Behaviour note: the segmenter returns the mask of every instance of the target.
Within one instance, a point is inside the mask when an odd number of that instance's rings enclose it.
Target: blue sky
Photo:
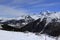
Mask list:
[[[0,17],[16,17],[24,14],[24,15],[29,13],[30,14],[34,13],[38,13],[42,10],[57,11],[60,11],[60,0],[0,0]]]

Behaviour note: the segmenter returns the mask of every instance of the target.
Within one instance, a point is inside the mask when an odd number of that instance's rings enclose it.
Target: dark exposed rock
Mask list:
[[[13,31],[18,29],[11,26],[7,25],[9,24],[5,24],[0,26],[4,27],[2,29],[2,30]]]
[[[44,18],[40,23],[40,19],[35,20],[37,21],[31,22],[20,29],[20,31],[24,31],[22,32],[26,31],[33,32],[38,33],[36,32],[41,32],[41,31],[44,27],[44,26],[46,23],[46,18]]]
[[[52,22],[48,24],[45,29],[44,32],[45,33],[51,36],[54,36],[55,37],[60,35],[60,22]]]
[[[40,21],[40,19],[37,19],[37,20],[29,23],[20,29],[20,31],[24,32],[25,31],[34,32]]]
[[[24,26],[20,28],[13,27],[6,24],[2,25],[3,29],[6,30],[18,31],[23,32],[27,31],[31,32],[35,32],[35,33],[39,32],[43,29],[46,22],[46,21],[45,17],[40,23],[40,18],[36,20],[32,22],[31,22]]]

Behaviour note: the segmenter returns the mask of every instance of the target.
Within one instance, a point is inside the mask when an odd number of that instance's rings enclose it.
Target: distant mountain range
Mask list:
[[[45,12],[41,11],[39,14],[29,15],[23,15],[17,18],[0,18],[0,23],[1,23],[5,24],[3,23],[8,24],[15,24],[13,25],[18,24],[22,24],[20,23],[24,24],[28,24],[28,23],[38,19],[40,18],[42,22],[43,17],[44,18],[46,18],[46,25],[53,20],[59,22],[60,22],[60,12],[56,12],[44,11]]]

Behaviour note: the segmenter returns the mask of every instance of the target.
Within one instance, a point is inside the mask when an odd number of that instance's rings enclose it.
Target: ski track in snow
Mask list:
[[[38,35],[40,36],[33,34],[35,33],[30,33],[29,31],[29,33],[17,32],[12,32],[0,30],[0,40],[45,40],[45,35],[44,34]],[[46,35],[46,40],[55,40],[55,38],[49,37]]]

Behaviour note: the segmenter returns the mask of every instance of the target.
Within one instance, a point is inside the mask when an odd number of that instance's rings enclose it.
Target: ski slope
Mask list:
[[[29,33],[17,32],[13,32],[0,30],[0,40],[45,40],[45,35],[44,34],[38,35],[40,36],[33,34],[35,33],[30,33],[29,31]],[[47,34],[46,36],[46,40],[55,40],[55,38],[50,37],[49,38]]]

